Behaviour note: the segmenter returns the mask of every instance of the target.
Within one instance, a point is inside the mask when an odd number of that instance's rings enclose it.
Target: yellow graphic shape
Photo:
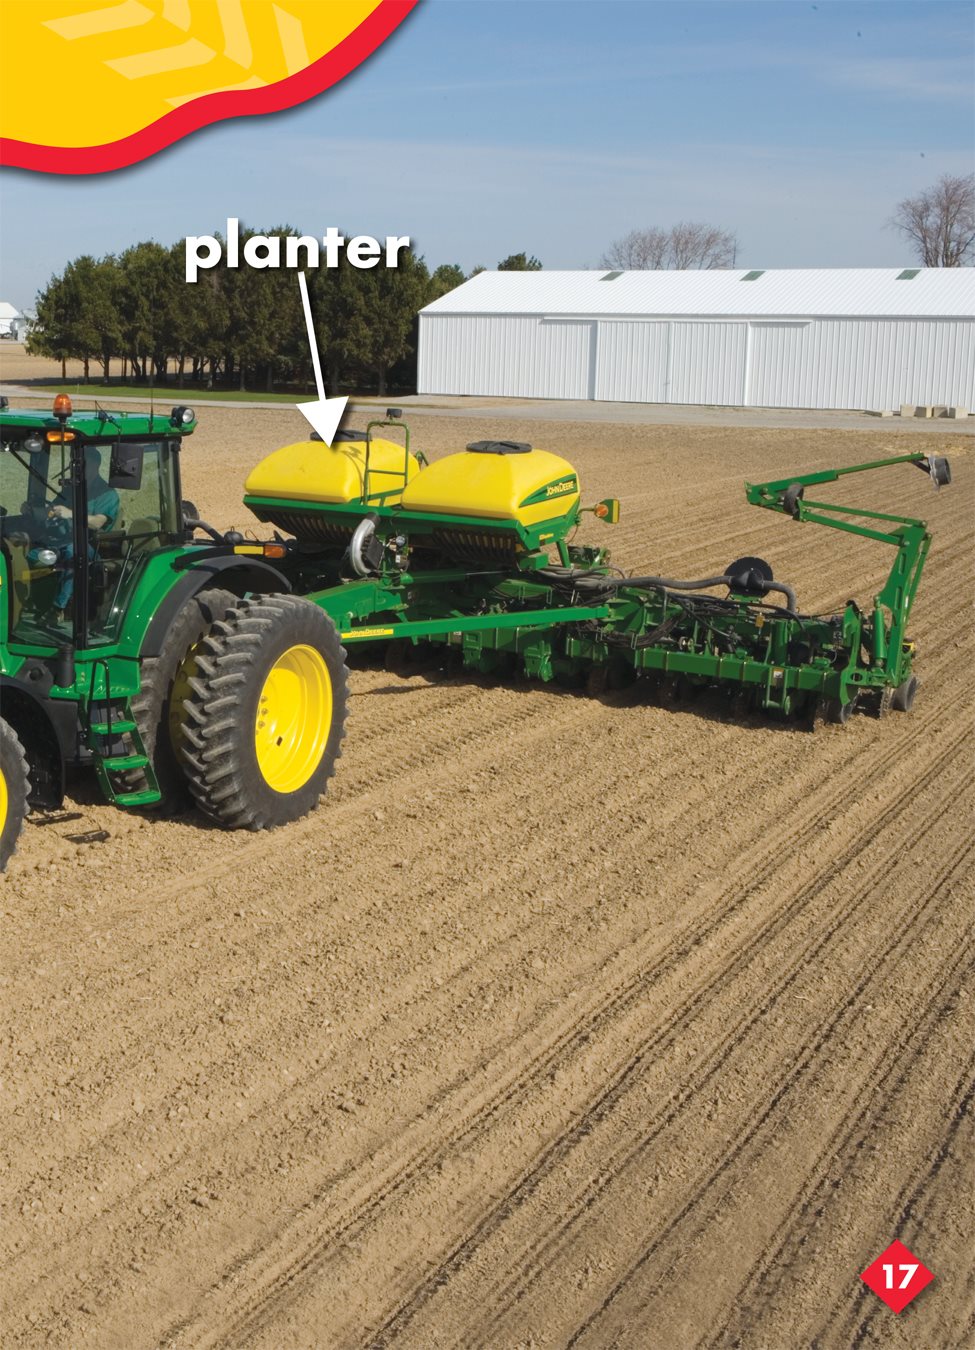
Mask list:
[[[0,40],[4,53],[3,137],[53,147],[84,147],[108,144],[140,131],[179,106],[208,94],[260,88],[299,73],[334,49],[379,7],[380,0],[116,0],[112,2],[76,0],[0,0]]]

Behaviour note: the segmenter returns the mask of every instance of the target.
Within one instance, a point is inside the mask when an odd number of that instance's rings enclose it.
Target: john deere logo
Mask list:
[[[538,489],[527,497],[520,503],[521,507],[538,504],[550,499],[578,491],[578,481],[575,475],[570,476],[550,483]]]

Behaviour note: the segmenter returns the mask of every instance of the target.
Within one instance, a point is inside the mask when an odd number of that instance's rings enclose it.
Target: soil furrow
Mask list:
[[[779,913],[751,937],[748,945],[736,948],[734,961],[721,971],[717,979],[696,993],[695,997],[679,1010],[671,1010],[668,1023],[646,1047],[642,1053],[646,1055],[656,1050],[662,1036],[672,1040],[694,1013],[714,995],[719,980],[723,983],[730,977],[728,973],[748,967],[753,955],[774,931],[778,931],[816,888],[810,886],[787,910]],[[625,1007],[640,999],[666,966],[685,957],[690,949],[704,941],[707,930],[699,929],[687,935],[679,948],[669,950],[622,993],[615,996],[610,1004],[599,1011],[598,1025],[611,1024]],[[420,1158],[396,1177],[396,1190],[408,1183],[414,1175],[426,1169],[436,1161],[436,1155]],[[956,745],[951,742],[928,770],[922,782],[936,780],[954,756]],[[438,1152],[455,1151],[471,1147],[473,1131],[469,1129],[449,1140]],[[553,1060],[547,1056],[520,1087],[523,1093],[529,1091],[533,1080],[552,1071]],[[890,805],[872,828],[868,838],[876,837],[900,808],[900,803]],[[571,1034],[570,1046],[584,1035],[588,1040],[597,1028],[597,1017],[589,1017],[582,1028],[576,1028]],[[246,1324],[236,1320],[224,1335],[234,1339],[249,1334]],[[498,1223],[509,1208],[521,1202],[519,1193],[498,1210]],[[546,1155],[548,1167],[555,1166],[563,1154],[549,1151]],[[348,1230],[342,1229],[329,1236],[328,1242],[337,1242],[347,1238]],[[443,1275],[435,1272],[424,1288],[432,1289],[442,1282]],[[298,1272],[304,1276],[308,1273],[303,1263],[299,1271],[290,1271],[282,1284],[290,1283]],[[490,1119],[487,1115],[477,1125],[477,1133],[482,1133]],[[349,1227],[361,1225],[365,1215],[354,1215]],[[533,1169],[526,1178],[533,1186],[537,1181],[537,1169]],[[449,1273],[456,1274],[458,1252],[454,1254]],[[570,1141],[579,1132],[586,1133],[588,1124],[569,1134]],[[465,1245],[463,1254],[468,1256],[475,1242],[471,1238],[471,1249]],[[387,1203],[390,1197],[383,1194],[378,1203]],[[613,1100],[607,1095],[603,1100],[608,1106]],[[320,1257],[314,1252],[309,1259],[313,1262]],[[503,1104],[509,1108],[511,1099],[506,1097]],[[854,851],[864,846],[860,841]],[[774,870],[774,862],[769,865],[769,871]],[[798,961],[794,969],[799,969],[802,963]]]
[[[772,1000],[779,997],[833,938],[839,927],[851,916],[842,903],[831,910],[827,929],[818,935],[814,944],[795,953],[776,988],[764,991],[760,1003],[730,1028],[699,1070],[698,1079],[680,1092],[678,1105],[670,1104],[662,1119],[655,1121],[636,1147],[636,1153],[642,1152],[665,1125],[671,1123],[687,1096],[702,1092],[715,1073],[722,1068],[729,1050],[766,1016]],[[679,1009],[674,1010],[670,1024],[656,1033],[613,1081],[612,1088],[574,1126],[564,1144],[561,1139],[546,1156],[544,1172],[562,1165],[568,1149],[590,1134],[594,1121],[608,1115],[650,1055],[657,1055],[691,1025],[705,1005],[717,997],[728,976],[724,970],[720,981],[716,978]],[[430,1297],[472,1257],[478,1245],[536,1190],[542,1179],[543,1169],[536,1166],[526,1173],[505,1199],[480,1221],[472,1233],[451,1254],[444,1268],[433,1271],[416,1294],[382,1327],[382,1336],[396,1336]],[[634,1155],[611,1155],[601,1167],[602,1183],[594,1183],[568,1214],[561,1215],[559,1225],[538,1248],[536,1253],[526,1252],[519,1259],[518,1284],[531,1280],[534,1265],[539,1276],[550,1261],[549,1249],[561,1242],[566,1234],[585,1219],[600,1191]],[[815,892],[817,887],[807,887],[788,902],[788,908],[756,933],[747,947],[737,948],[735,961],[726,969],[735,972],[748,968],[755,955]],[[851,850],[849,858],[882,832],[887,821],[877,822],[864,843]],[[938,815],[935,811],[915,828],[915,837],[921,839]],[[516,1298],[514,1286],[499,1297]],[[939,762],[939,770],[950,757],[950,749]],[[896,864],[886,860],[887,868]]]
[[[787,1272],[794,1270],[802,1252],[820,1226],[835,1191],[835,1175],[854,1176],[865,1142],[875,1133],[891,1102],[903,1096],[910,1083],[923,1049],[930,1044],[944,1017],[955,1005],[972,973],[971,955],[963,949],[947,968],[941,987],[926,1003],[904,1041],[885,1047],[886,1060],[882,1076],[859,1084],[853,1103],[835,1131],[826,1138],[819,1158],[804,1182],[801,1197],[756,1260],[737,1293],[732,1317],[713,1330],[704,1343],[709,1347],[734,1346],[746,1335],[746,1323],[779,1298]]]
[[[768,1139],[775,1130],[777,1116],[787,1110],[789,1096],[797,1091],[799,1084],[813,1074],[817,1060],[831,1053],[830,1042],[855,1014],[857,1004],[866,990],[875,982],[890,959],[902,960],[905,950],[917,939],[917,927],[923,923],[930,926],[937,922],[933,893],[912,913],[842,1002],[817,1029],[815,1039],[804,1047],[798,1061],[774,1087],[769,1102],[758,1115],[749,1121],[740,1135],[734,1137],[714,1168],[695,1187],[678,1212],[642,1251],[597,1307],[569,1338],[567,1345],[585,1344],[591,1336],[593,1344],[605,1343],[606,1335],[613,1335],[612,1324],[604,1327],[602,1320],[654,1257],[667,1239],[675,1239],[679,1231],[683,1243],[690,1240],[682,1227],[696,1208],[707,1203],[713,1189],[742,1158],[744,1151],[763,1135]],[[631,1302],[615,1319],[617,1335],[621,1316],[629,1323],[637,1314]],[[956,958],[960,967],[963,958]]]

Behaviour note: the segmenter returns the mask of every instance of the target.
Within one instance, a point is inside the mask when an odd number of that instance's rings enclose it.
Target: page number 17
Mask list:
[[[882,1267],[884,1274],[886,1289],[893,1289],[906,1290],[910,1284],[919,1267],[919,1263],[900,1263],[896,1265],[889,1263],[884,1263]],[[902,1273],[900,1283],[895,1285],[895,1270]]]

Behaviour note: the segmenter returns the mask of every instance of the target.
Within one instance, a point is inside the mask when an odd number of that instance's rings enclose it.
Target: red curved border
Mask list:
[[[0,137],[0,165],[65,175],[80,175],[106,172],[130,166],[164,149],[200,128],[228,118],[277,112],[309,100],[341,80],[367,58],[400,25],[419,0],[381,0],[376,9],[337,46],[302,71],[258,90],[220,92],[203,96],[176,109],[137,132],[117,141],[93,147],[51,147]]]

